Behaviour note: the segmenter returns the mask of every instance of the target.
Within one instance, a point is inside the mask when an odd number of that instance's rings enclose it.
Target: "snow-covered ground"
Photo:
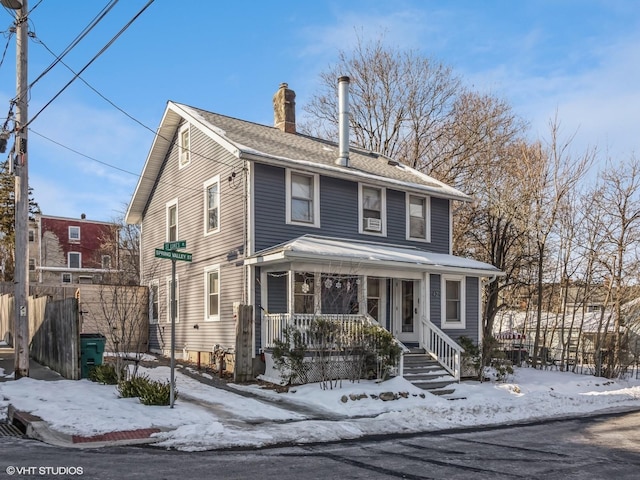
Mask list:
[[[176,370],[176,383],[179,394],[173,408],[141,405],[137,399],[119,398],[115,387],[93,383],[88,380],[41,381],[28,378],[0,383],[0,420],[5,416],[9,404],[40,417],[54,429],[63,433],[88,436],[114,431],[158,427],[166,431],[156,434],[159,446],[184,450],[201,450],[237,446],[262,446],[284,442],[303,443],[354,438],[369,434],[430,431],[455,427],[496,424],[585,414],[614,409],[640,408],[640,380],[613,380],[562,372],[517,368],[515,373],[506,383],[486,382],[463,382],[456,387],[456,395],[464,399],[448,400],[426,393],[400,378],[381,383],[366,381],[355,383],[343,381],[341,388],[322,390],[318,383],[294,387],[287,393],[278,393],[252,385],[234,385],[236,389],[252,395],[246,396],[204,384]],[[152,379],[168,380],[170,374],[169,367],[141,368]],[[397,399],[383,402],[379,397],[384,392],[396,393]]]

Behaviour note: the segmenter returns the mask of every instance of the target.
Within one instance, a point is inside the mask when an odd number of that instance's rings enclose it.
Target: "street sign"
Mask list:
[[[155,249],[155,257],[159,258],[172,259],[170,260],[192,261],[192,254],[183,252],[171,251],[160,249]]]
[[[184,248],[186,248],[186,242],[185,240],[181,240],[179,241],[169,242],[165,242],[163,248],[165,250],[171,251],[172,250],[176,250]]]

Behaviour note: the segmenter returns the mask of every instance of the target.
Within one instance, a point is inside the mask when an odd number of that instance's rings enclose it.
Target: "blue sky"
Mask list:
[[[572,147],[576,154],[597,146],[602,161],[608,156],[625,159],[638,152],[640,112],[640,1],[631,0],[487,0],[483,1],[389,0],[241,1],[193,0],[186,2],[155,0],[138,18],[81,76],[89,85],[136,120],[124,115],[78,79],[42,112],[38,113],[74,76],[62,64],[55,67],[31,88],[28,116],[35,117],[29,136],[30,185],[44,214],[77,217],[82,213],[95,220],[111,220],[127,207],[168,99],[231,116],[269,125],[273,124],[272,97],[282,81],[295,90],[298,115],[318,86],[318,74],[336,61],[338,50],[350,50],[359,35],[368,40],[383,37],[390,46],[411,49],[450,65],[466,84],[508,100],[516,113],[530,123],[530,138],[545,138],[549,121],[557,114],[564,136],[576,135]],[[35,80],[54,59],[48,49],[60,55],[107,4],[108,0],[30,0],[29,82]],[[122,0],[63,60],[78,72],[145,6],[149,0]],[[5,33],[0,48],[9,47],[0,68],[0,119],[5,117],[15,93],[15,36],[7,42],[7,33],[13,22],[12,13],[0,8],[0,29]]]

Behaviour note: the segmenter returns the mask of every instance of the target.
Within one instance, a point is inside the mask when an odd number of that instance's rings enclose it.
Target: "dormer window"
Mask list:
[[[69,241],[72,242],[79,242],[80,240],[80,227],[78,226],[70,226],[68,231],[69,235]]]
[[[179,131],[179,168],[186,167],[190,162],[190,128],[189,124],[185,124]]]
[[[386,235],[386,191],[382,188],[359,184],[359,191],[360,217],[360,233],[379,235]]]

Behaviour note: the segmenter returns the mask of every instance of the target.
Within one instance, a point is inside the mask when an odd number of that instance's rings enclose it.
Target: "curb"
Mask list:
[[[92,448],[100,448],[110,446],[119,446],[149,444],[156,443],[158,439],[152,438],[153,434],[169,430],[165,428],[147,428],[132,430],[109,432],[92,436],[75,435],[62,433],[51,429],[46,421],[37,416],[16,409],[13,405],[9,404],[7,415],[9,423],[14,425],[24,433],[26,437],[44,442],[51,445],[81,449]]]

